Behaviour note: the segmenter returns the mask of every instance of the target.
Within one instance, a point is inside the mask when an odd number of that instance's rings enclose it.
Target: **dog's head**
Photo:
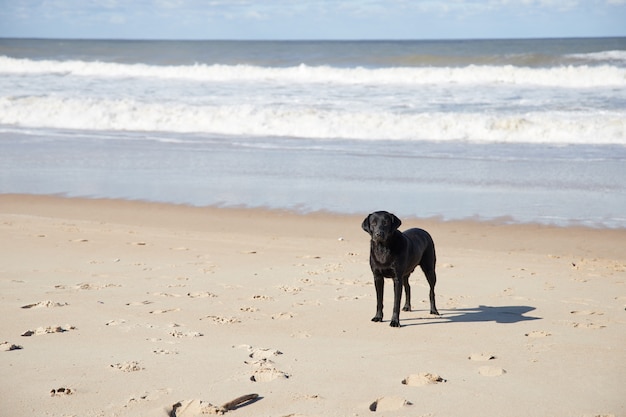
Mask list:
[[[393,214],[385,211],[378,211],[368,215],[364,220],[362,224],[363,230],[370,234],[372,240],[381,243],[386,242],[401,225],[401,220]]]

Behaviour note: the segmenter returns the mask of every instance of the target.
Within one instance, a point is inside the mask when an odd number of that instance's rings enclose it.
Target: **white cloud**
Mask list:
[[[0,36],[22,36],[26,33],[59,33],[61,37],[73,33],[77,36],[108,36],[133,36],[141,28],[141,36],[216,37],[316,37],[411,37],[488,36],[518,36],[527,33],[534,35],[539,30],[552,30],[559,25],[564,36],[585,36],[584,28],[594,28],[593,36],[598,36],[597,31],[624,34],[623,22],[626,18],[626,0],[262,0],[4,0],[0,0]],[[538,26],[537,21],[549,22],[545,27]],[[518,26],[514,30],[511,26],[512,22]]]
[[[543,9],[557,11],[570,10],[581,6],[581,0],[396,0],[310,0],[306,1],[288,0],[268,0],[262,1],[240,0],[136,0],[132,1],[110,0],[0,0],[0,8],[7,8],[14,14],[25,16],[29,14],[44,13],[48,15],[79,15],[86,16],[104,12],[131,14],[140,10],[142,15],[158,14],[162,12],[173,13],[190,16],[197,15],[250,19],[269,19],[275,16],[291,16],[314,17],[318,15],[340,15],[357,18],[391,15],[399,12],[440,15],[468,14],[472,15],[525,8]],[[626,4],[626,0],[594,0],[616,6]]]
[[[185,0],[155,0],[154,5],[159,9],[179,9],[185,5]]]
[[[112,14],[111,16],[110,14],[109,21],[110,23],[116,25],[121,25],[126,23],[127,21],[125,16],[120,14]]]

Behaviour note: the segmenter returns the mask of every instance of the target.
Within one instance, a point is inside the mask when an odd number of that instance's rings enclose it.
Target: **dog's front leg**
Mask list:
[[[372,321],[377,322],[381,322],[383,319],[383,304],[384,282],[384,278],[382,275],[374,273],[374,281],[376,292],[377,305],[376,308],[376,315],[372,319]]]
[[[393,312],[390,325],[392,327],[400,327],[399,317],[402,294],[403,285],[402,281],[402,277],[396,276],[393,278],[394,284],[394,303]]]

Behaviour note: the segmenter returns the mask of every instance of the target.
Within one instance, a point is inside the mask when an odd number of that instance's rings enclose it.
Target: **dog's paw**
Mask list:
[[[381,322],[383,320],[382,316],[376,316],[371,319],[372,322]]]
[[[411,311],[411,306],[409,305],[405,305],[402,309],[402,311],[409,312]]]
[[[392,319],[390,323],[390,326],[393,327],[400,327],[400,324],[399,320]]]
[[[432,315],[440,316],[440,313],[436,310],[431,310],[430,313]]]

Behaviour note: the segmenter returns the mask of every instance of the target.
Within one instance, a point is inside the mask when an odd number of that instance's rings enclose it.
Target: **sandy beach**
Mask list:
[[[390,279],[386,282],[384,323],[372,323],[376,300],[368,261],[369,237],[359,228],[364,215],[299,214],[261,209],[205,208],[129,201],[0,194],[0,315],[1,416],[167,416],[178,402],[176,416],[197,416],[240,396],[255,393],[260,396],[227,413],[234,416],[626,416],[626,230],[407,219],[401,228],[421,227],[432,233],[437,249],[437,300],[440,318],[428,313],[428,286],[420,270],[412,274],[413,311],[400,314],[402,328],[390,328],[392,296]]]

